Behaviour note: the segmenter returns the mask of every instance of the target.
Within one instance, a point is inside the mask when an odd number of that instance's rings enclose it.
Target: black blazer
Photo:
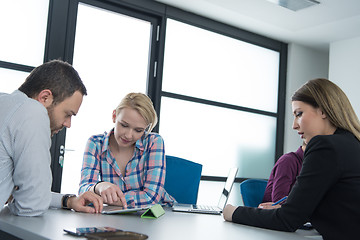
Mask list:
[[[360,239],[360,143],[352,133],[338,128],[333,135],[319,136],[313,137],[308,144],[305,151],[302,169],[294,186],[289,194],[287,201],[278,209],[271,210],[242,207],[238,207],[232,216],[233,222],[270,229],[285,231],[295,231],[305,222],[310,221],[316,230],[322,235],[325,240],[334,239]]]

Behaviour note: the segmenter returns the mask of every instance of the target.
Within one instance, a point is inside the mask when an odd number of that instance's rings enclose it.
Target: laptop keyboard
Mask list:
[[[204,205],[193,205],[193,208],[196,209],[204,210],[215,211],[219,210],[217,207]]]

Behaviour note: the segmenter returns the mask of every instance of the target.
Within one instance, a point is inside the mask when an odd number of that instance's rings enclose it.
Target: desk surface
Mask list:
[[[142,219],[138,214],[116,215],[108,215],[79,213],[67,210],[53,209],[49,209],[43,216],[37,217],[21,217],[12,215],[6,206],[0,213],[0,230],[4,231],[23,239],[34,239],[38,240],[45,239],[84,239],[66,234],[63,230],[64,228],[85,227],[108,226],[128,231],[132,231],[142,233],[148,235],[150,240],[169,240],[186,239],[190,240],[209,239],[240,239],[244,240],[263,239],[271,240],[292,239],[322,239],[320,235],[315,231],[298,230],[294,233],[290,233],[256,228],[224,221],[221,215],[196,214],[172,212],[170,209],[166,209],[166,214],[157,219]]]

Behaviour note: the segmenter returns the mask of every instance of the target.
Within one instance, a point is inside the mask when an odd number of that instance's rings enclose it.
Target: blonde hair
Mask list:
[[[354,134],[356,138],[360,141],[360,123],[350,102],[346,95],[337,85],[330,81],[322,78],[318,78],[309,81],[297,90],[292,97],[292,101],[301,101],[311,105],[316,108],[320,108],[326,115],[329,119],[329,120],[335,127],[344,129],[349,131]]]
[[[118,115],[122,109],[127,108],[131,108],[136,110],[144,119],[148,125],[148,130],[146,131],[151,132],[156,125],[158,120],[156,112],[153,106],[153,104],[150,98],[146,95],[142,93],[130,93],[125,96],[117,107],[116,110],[116,116],[119,116]]]

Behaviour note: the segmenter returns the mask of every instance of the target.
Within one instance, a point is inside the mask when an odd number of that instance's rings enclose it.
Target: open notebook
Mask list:
[[[182,212],[198,213],[217,214],[221,214],[223,209],[224,208],[226,204],[235,179],[237,174],[238,168],[231,168],[229,172],[228,176],[223,189],[217,206],[211,206],[192,204],[185,204],[175,203],[172,208],[173,211]]]

